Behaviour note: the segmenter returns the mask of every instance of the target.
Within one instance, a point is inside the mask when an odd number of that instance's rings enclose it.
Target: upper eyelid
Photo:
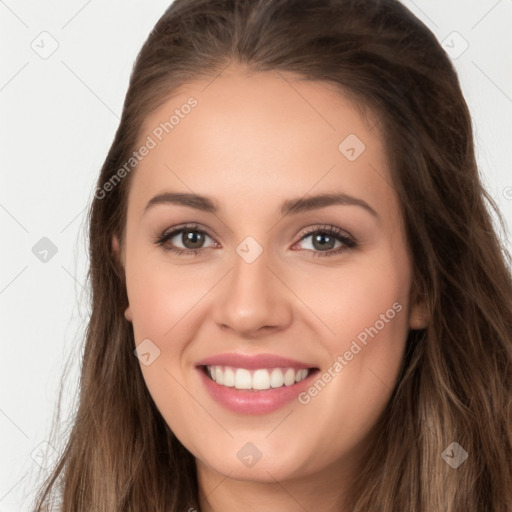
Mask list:
[[[156,238],[167,238],[171,236],[173,237],[183,231],[187,230],[196,231],[204,233],[211,238],[219,237],[217,235],[213,236],[210,234],[208,229],[204,228],[200,225],[192,224],[179,225],[166,229]]]
[[[315,226],[310,228],[306,228],[306,231],[302,233],[300,239],[304,238],[305,236],[309,236],[314,233],[319,232],[331,232],[339,236],[344,236],[347,238],[353,239],[355,242],[355,238],[347,231],[343,229],[333,225],[324,224],[324,225]]]

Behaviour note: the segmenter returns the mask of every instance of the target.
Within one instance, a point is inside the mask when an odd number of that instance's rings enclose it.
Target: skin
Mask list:
[[[199,103],[139,164],[131,179],[124,242],[113,239],[113,248],[125,268],[129,305],[124,316],[132,323],[136,345],[149,338],[161,352],[149,366],[140,365],[146,384],[164,419],[186,448],[196,457],[202,511],[338,511],[351,480],[357,478],[362,450],[369,441],[370,430],[384,410],[396,382],[408,331],[426,326],[421,320],[422,305],[414,300],[410,258],[403,233],[403,222],[391,180],[381,134],[375,122],[361,115],[361,110],[329,83],[300,81],[295,75],[274,72],[252,73],[242,66],[232,65],[215,79],[191,82],[147,117],[140,134],[141,142],[192,95]],[[326,371],[366,327],[372,326],[397,301],[403,308],[306,406],[295,400],[276,411],[259,416],[235,414],[210,398],[194,365],[205,357],[227,352],[247,354],[273,353],[309,363]],[[280,213],[282,201],[336,190],[364,200],[378,213],[378,219],[357,205],[334,205],[283,217]],[[197,223],[206,234],[203,252],[195,256],[173,254],[153,242],[164,230],[187,223]],[[143,212],[150,198],[167,191],[191,192],[212,197],[221,209],[215,214],[176,204],[158,204]],[[357,245],[331,257],[313,254],[337,249],[342,242],[319,249],[312,236],[300,240],[307,229],[327,224],[334,225],[357,241]],[[264,251],[253,263],[247,263],[235,250],[248,235],[254,238]],[[355,134],[367,148],[352,162],[337,147],[350,134]],[[262,458],[250,468],[241,463],[236,453],[249,441],[262,453]],[[180,233],[166,244],[186,249]]]

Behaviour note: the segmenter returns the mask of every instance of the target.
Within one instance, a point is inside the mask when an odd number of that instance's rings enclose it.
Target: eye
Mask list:
[[[337,227],[332,225],[324,225],[326,226],[312,228],[307,233],[302,236],[301,241],[311,238],[310,247],[305,249],[314,251],[313,256],[331,256],[339,254],[349,249],[356,247],[356,243],[354,239]],[[336,247],[337,242],[340,244]]]
[[[200,251],[207,248],[202,246],[207,238],[213,241],[213,239],[203,230],[199,229],[199,226],[195,225],[190,225],[186,226],[176,227],[169,231],[165,232],[155,240],[155,243],[166,251],[173,252],[180,255],[196,255]],[[176,246],[181,243],[183,247]]]
[[[208,234],[197,225],[188,225],[175,227],[159,236],[154,243],[165,250],[179,255],[194,256],[205,250],[215,246],[219,246]],[[333,256],[357,246],[355,240],[343,231],[335,226],[329,225],[312,228],[303,235],[298,243],[299,243],[311,237],[310,248],[305,249],[313,252],[313,256]],[[204,247],[203,245],[208,238],[214,242],[214,246]],[[181,248],[178,244],[182,244]]]

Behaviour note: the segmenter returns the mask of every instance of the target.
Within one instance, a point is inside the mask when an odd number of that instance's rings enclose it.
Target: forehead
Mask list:
[[[220,202],[233,196],[252,197],[258,202],[264,196],[268,202],[269,193],[278,200],[307,193],[343,190],[347,193],[360,194],[364,191],[368,200],[383,204],[391,199],[392,190],[383,141],[373,117],[363,115],[364,110],[332,83],[304,80],[293,74],[273,71],[254,73],[240,67],[231,67],[215,78],[194,81],[184,85],[170,98],[146,118],[139,137],[140,146],[151,138],[153,148],[139,161],[132,185],[137,195],[147,197],[164,191],[165,187],[184,192],[204,193],[218,197]]]

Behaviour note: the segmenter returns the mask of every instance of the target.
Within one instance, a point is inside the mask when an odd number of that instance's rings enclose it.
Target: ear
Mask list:
[[[128,304],[128,306],[125,310],[124,314],[125,318],[127,321],[132,322],[133,320],[133,318],[130,306]]]
[[[424,329],[428,326],[429,320],[425,301],[421,297],[415,289],[411,295],[409,318],[409,328],[412,330],[419,330]]]
[[[111,240],[112,246],[112,250],[114,257],[114,258],[118,264],[122,265],[123,264],[122,259],[122,255],[119,240],[117,236],[118,235],[113,235]]]
[[[124,264],[124,254],[121,248],[117,235],[113,235],[112,240],[112,250],[115,262],[120,269],[123,270]],[[124,313],[124,315],[127,321],[132,322],[132,315],[131,310],[129,304]]]

